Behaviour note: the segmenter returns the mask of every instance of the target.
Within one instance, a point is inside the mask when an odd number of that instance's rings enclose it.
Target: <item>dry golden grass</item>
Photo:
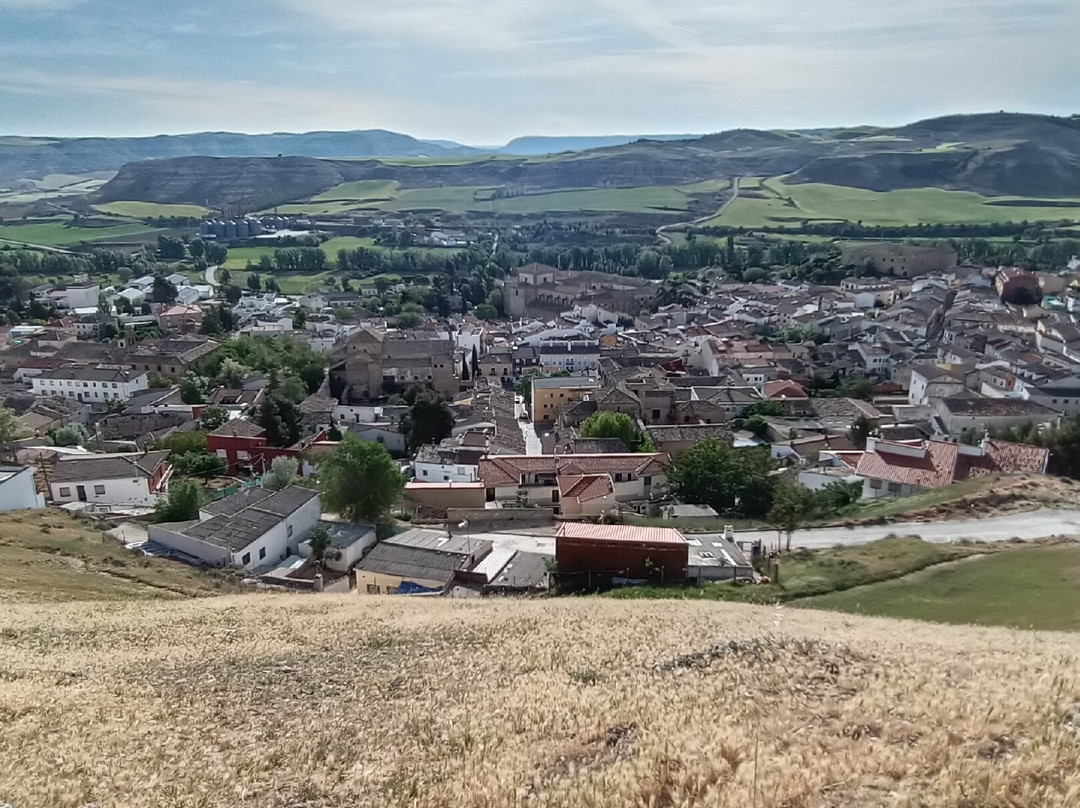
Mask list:
[[[684,602],[619,602],[597,599],[461,602],[344,596],[251,595],[173,602],[6,605],[0,615],[0,796],[15,806],[254,806],[324,808],[335,806],[717,806],[803,808],[1074,806],[1080,804],[1080,640],[1072,636],[944,627],[750,606]]]

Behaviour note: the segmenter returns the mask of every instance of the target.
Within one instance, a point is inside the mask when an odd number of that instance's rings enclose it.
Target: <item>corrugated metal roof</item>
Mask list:
[[[645,544],[660,544],[687,545],[685,537],[676,529],[625,525],[599,525],[579,523],[563,523],[558,530],[557,539],[575,539],[623,542]]]

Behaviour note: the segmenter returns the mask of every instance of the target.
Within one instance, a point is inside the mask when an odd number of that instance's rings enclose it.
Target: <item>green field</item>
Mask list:
[[[231,247],[223,267],[231,271],[244,269],[249,262],[256,266],[264,255],[271,258],[279,247],[275,246],[245,247]],[[361,247],[375,247],[374,239],[345,236],[333,238],[325,242],[320,246],[330,262],[336,262],[338,252],[342,249],[355,249]]]
[[[399,183],[395,181],[369,180],[362,180],[344,183],[311,198],[311,202],[334,201],[361,201],[383,197],[390,198],[396,195]]]
[[[851,613],[952,623],[990,625],[1047,630],[1080,630],[1080,544],[1019,548],[929,569],[909,577],[807,599],[800,602],[800,606],[837,610]]]
[[[278,283],[281,293],[288,295],[297,295],[306,294],[325,286],[336,286],[334,273],[330,271],[318,273],[252,273],[242,270],[230,270],[231,282],[239,286],[243,289],[247,289],[247,279],[250,274],[261,274],[264,279],[271,277]]]
[[[159,229],[140,223],[127,223],[104,227],[85,227],[71,226],[62,222],[51,222],[34,224],[0,226],[0,239],[47,246],[58,246],[73,245],[85,242],[112,241],[159,232]]]
[[[705,584],[700,586],[632,587],[614,590],[605,596],[623,599],[637,599],[668,598],[736,601],[758,603],[773,603],[799,599],[844,590],[874,582],[892,579],[938,564],[986,551],[963,545],[928,543],[916,537],[898,537],[885,539],[864,545],[842,547],[810,553],[798,553],[785,556],[780,563],[778,581],[760,585]]]
[[[345,183],[304,202],[297,202],[277,207],[278,212],[286,214],[330,215],[359,210],[379,210],[389,212],[426,210],[439,210],[456,213],[475,212],[503,214],[524,214],[550,212],[607,212],[654,213],[659,211],[686,212],[695,195],[721,192],[730,185],[727,181],[717,180],[682,186],[655,186],[613,189],[571,189],[494,199],[496,188],[485,186],[451,186],[401,189],[397,182],[365,181]]]
[[[757,187],[740,183],[740,191],[750,191],[750,198],[742,195],[724,210],[723,214],[704,223],[702,227],[717,226],[756,228],[796,228],[803,222],[860,221],[869,226],[899,226],[920,224],[981,223],[1072,220],[1080,222],[1080,199],[1030,200],[1014,197],[989,198],[974,193],[928,188],[897,190],[882,193],[847,187],[819,184],[783,184],[782,178],[770,178]],[[1052,201],[1053,205],[1022,204]],[[1061,202],[1074,203],[1067,207],[1057,207]]]
[[[209,215],[209,209],[201,206],[191,205],[162,204],[133,201],[119,201],[97,206],[97,209],[105,212],[135,218],[156,218],[160,217],[171,218],[201,218]]]

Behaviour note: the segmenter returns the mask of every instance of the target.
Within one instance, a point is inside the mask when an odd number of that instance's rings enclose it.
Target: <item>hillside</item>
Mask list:
[[[349,806],[735,806],[838,808],[1075,805],[1080,789],[1078,642],[1072,637],[942,627],[770,608],[675,602],[624,603],[595,600],[457,602],[352,596],[251,595],[163,604],[40,608],[16,604],[0,613],[4,687],[0,689],[0,795],[14,806],[159,805],[318,807]]]
[[[0,180],[43,177],[50,174],[75,174],[118,169],[128,162],[190,156],[223,157],[253,157],[282,155],[316,157],[431,157],[475,153],[470,149],[455,143],[422,141],[407,135],[381,130],[361,130],[344,132],[279,133],[254,135],[225,132],[215,132],[135,138],[0,138]]]
[[[305,178],[285,183],[282,172],[265,167],[272,159],[255,164],[235,158],[210,163],[199,157],[129,163],[97,194],[96,201],[137,201],[180,204],[237,205],[250,196],[271,204],[300,199],[329,190],[331,179],[397,181],[403,188],[470,187],[502,189],[514,194],[533,194],[562,189],[610,189],[685,185],[734,177],[771,177],[786,175],[788,184],[817,183],[880,191],[928,187],[969,191],[990,196],[1058,197],[1075,195],[1080,184],[1080,121],[1014,113],[976,116],[955,116],[893,129],[871,128],[780,132],[733,130],[692,140],[642,141],[544,157],[475,156],[411,161],[369,160],[312,161],[304,166]],[[248,177],[248,167],[259,165],[260,169]]]

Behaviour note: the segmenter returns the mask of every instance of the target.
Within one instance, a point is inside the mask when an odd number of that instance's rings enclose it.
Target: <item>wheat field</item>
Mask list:
[[[18,808],[267,806],[273,808],[329,808],[333,806],[546,806],[728,806],[774,808],[906,807],[990,808],[1080,806],[1080,639],[1070,636],[941,626],[763,607],[677,601],[620,602],[597,599],[462,602],[351,596],[250,595],[161,603],[6,604],[0,615],[0,800]]]

